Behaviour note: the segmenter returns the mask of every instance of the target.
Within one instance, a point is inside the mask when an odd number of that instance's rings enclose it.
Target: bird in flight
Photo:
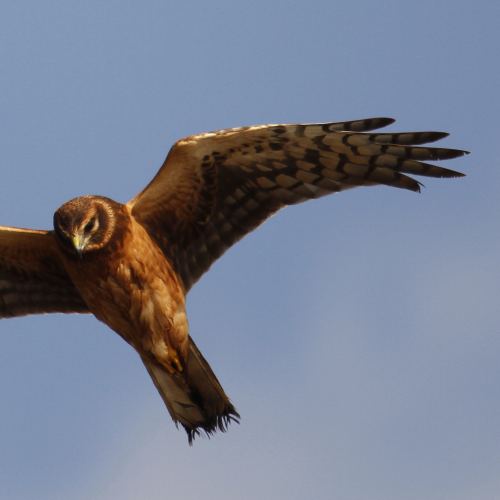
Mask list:
[[[406,174],[434,177],[459,177],[463,174],[431,164],[426,161],[456,158],[469,153],[459,150],[419,146],[445,138],[448,134],[439,132],[375,133],[370,131],[394,123],[389,117],[332,123],[255,126],[229,129],[187,137],[174,144],[158,173],[146,188],[125,205],[101,196],[85,196],[68,201],[55,212],[52,231],[42,231],[0,226],[0,318],[49,313],[70,313],[93,314],[117,333],[138,352],[175,423],[184,426],[190,442],[201,432],[210,435],[217,430],[225,431],[230,421],[238,421],[239,415],[224,392],[214,373],[189,335],[185,304],[186,295],[193,285],[227,249],[283,207],[360,186],[386,185],[419,192],[420,183]]]

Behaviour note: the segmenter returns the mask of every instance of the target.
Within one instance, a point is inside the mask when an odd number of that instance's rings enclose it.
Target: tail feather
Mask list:
[[[209,436],[218,430],[225,432],[231,420],[239,423],[239,415],[225,394],[213,371],[196,346],[190,338],[190,348],[185,369],[180,373],[171,374],[161,365],[154,360],[141,356],[142,360],[165,403],[172,418],[176,424],[180,422],[188,434],[189,443],[191,444],[195,436],[204,432]]]

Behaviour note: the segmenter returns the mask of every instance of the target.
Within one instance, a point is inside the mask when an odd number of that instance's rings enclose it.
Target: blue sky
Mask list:
[[[497,95],[500,78],[499,2],[487,1],[311,1],[184,2],[148,1],[28,2],[23,0],[0,5],[0,224],[50,230],[54,210],[72,197],[98,193],[126,203],[152,179],[174,141],[188,135],[224,128],[256,124],[336,121],[381,116],[397,118],[392,131],[440,130],[453,134],[439,144],[472,151],[470,156],[443,164],[467,174],[463,179],[425,179],[421,195],[385,187],[359,189],[284,210],[229,251],[194,288],[187,299],[191,333],[242,416],[241,424],[189,448],[184,432],[177,431],[136,353],[109,329],[90,316],[37,316],[0,322],[0,498],[10,499],[206,499],[492,500],[500,497],[500,371],[499,160],[500,115]]]

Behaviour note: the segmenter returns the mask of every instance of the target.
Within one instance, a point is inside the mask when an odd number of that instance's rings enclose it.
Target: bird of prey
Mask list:
[[[173,420],[185,427],[190,443],[201,431],[209,435],[218,430],[225,431],[231,420],[238,421],[239,416],[208,364],[189,335],[184,298],[194,284],[227,249],[283,207],[360,186],[384,185],[419,191],[420,183],[405,174],[439,177],[459,177],[464,174],[429,164],[425,161],[450,159],[465,155],[467,151],[419,146],[448,136],[442,132],[374,133],[369,131],[394,123],[389,117],[333,123],[255,126],[223,130],[188,137],[175,143],[158,173],[146,188],[125,205],[101,196],[85,196],[68,201],[54,213],[53,230],[41,231],[0,226],[0,318],[49,313],[91,313],[117,333],[137,351],[162,397]]]

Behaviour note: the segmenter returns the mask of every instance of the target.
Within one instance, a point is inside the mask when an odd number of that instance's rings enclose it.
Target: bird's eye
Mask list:
[[[87,233],[91,231],[93,229],[94,225],[94,220],[90,220],[92,221],[88,222],[84,228],[84,232]]]

